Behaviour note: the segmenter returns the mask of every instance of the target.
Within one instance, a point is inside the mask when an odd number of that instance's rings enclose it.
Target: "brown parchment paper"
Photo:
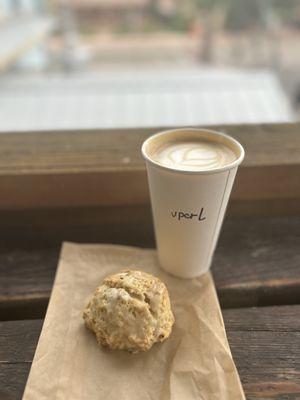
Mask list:
[[[227,340],[221,313],[211,275],[209,273],[199,278],[191,280],[182,280],[165,273],[159,268],[155,251],[114,245],[83,245],[64,243],[57,273],[46,317],[24,394],[23,400],[103,400],[195,400],[239,400],[245,398],[231,354]],[[163,343],[154,345],[152,349],[146,353],[132,354],[120,351],[111,351],[98,346],[92,333],[85,328],[82,319],[82,311],[91,294],[105,276],[128,267],[140,269],[160,277],[168,287],[176,321],[170,338]]]

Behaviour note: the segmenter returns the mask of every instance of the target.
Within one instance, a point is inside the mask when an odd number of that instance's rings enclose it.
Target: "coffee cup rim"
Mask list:
[[[164,130],[152,135],[145,140],[142,145],[141,150],[143,158],[148,162],[155,167],[163,170],[170,171],[182,174],[191,174],[195,175],[204,174],[212,174],[221,172],[229,170],[239,166],[244,159],[245,153],[243,146],[235,139],[231,136],[223,132],[202,128],[190,128],[179,128]],[[220,167],[213,168],[208,170],[184,170],[169,166],[164,165],[155,160],[148,154],[146,149],[150,142],[166,134],[177,133],[175,132],[208,133],[213,136],[221,137],[231,142],[239,152],[236,159],[232,162],[224,166]]]

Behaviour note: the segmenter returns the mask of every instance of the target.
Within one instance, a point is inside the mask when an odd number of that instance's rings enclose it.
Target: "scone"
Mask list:
[[[156,342],[162,342],[170,335],[174,321],[174,317],[171,309],[169,296],[165,284],[157,278],[149,274],[135,270],[124,270],[117,274],[106,277],[103,282],[96,290],[92,298],[87,305],[83,313],[83,316],[86,326],[95,333],[98,343],[113,349],[121,349],[133,352],[144,351],[148,350]]]

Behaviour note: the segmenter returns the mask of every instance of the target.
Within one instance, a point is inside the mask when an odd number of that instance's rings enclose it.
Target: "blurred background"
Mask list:
[[[295,0],[42,0],[0,0],[0,132],[15,131],[96,128],[158,127],[166,126],[280,122],[292,122],[300,118],[300,1]]]

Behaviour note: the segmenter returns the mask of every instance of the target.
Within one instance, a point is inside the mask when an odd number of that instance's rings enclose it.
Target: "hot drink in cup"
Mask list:
[[[198,276],[204,273],[209,269],[230,194],[238,166],[244,158],[244,151],[241,145],[234,139],[222,133],[207,130],[186,128],[167,131],[152,136],[145,141],[142,147],[142,152],[146,161],[158,254],[161,267],[167,271],[179,277],[190,278]]]

